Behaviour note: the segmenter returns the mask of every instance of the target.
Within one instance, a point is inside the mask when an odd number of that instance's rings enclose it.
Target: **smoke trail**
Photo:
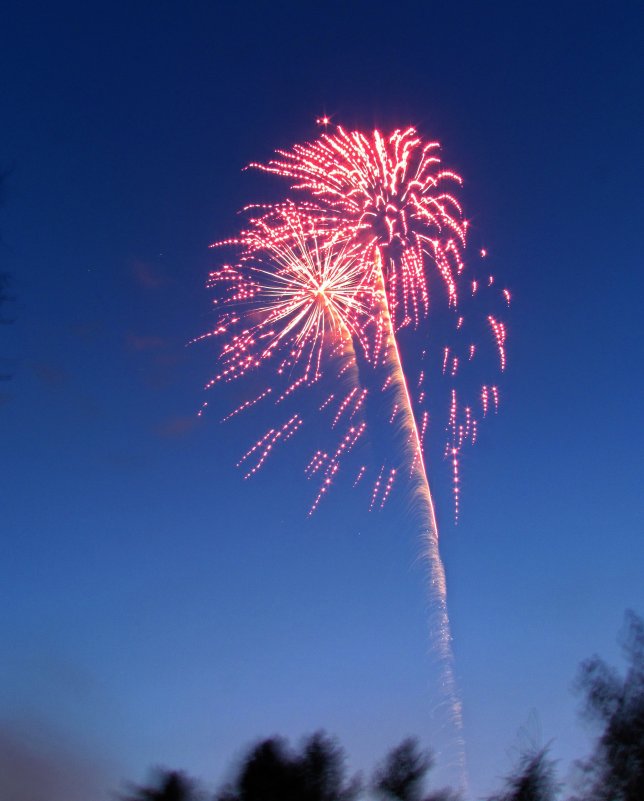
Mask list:
[[[451,634],[447,603],[447,588],[444,566],[440,555],[438,527],[422,449],[421,441],[403,368],[388,301],[381,257],[377,252],[376,266],[382,318],[388,341],[386,348],[388,363],[398,397],[397,403],[400,411],[410,459],[412,464],[416,495],[422,505],[422,519],[427,522],[424,527],[425,555],[429,564],[429,591],[435,612],[430,623],[430,636],[434,647],[440,658],[442,692],[449,708],[450,719],[455,731],[457,759],[462,791],[466,792],[468,785],[463,732],[462,707],[454,673],[454,658],[451,643]]]

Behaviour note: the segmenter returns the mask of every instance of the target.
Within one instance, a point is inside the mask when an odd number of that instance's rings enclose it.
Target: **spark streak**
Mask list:
[[[413,407],[401,359],[386,291],[382,262],[377,258],[376,264],[379,275],[378,295],[381,301],[381,316],[387,331],[389,348],[389,364],[398,399],[398,405],[404,415],[403,425],[408,435],[406,439],[410,460],[415,472],[414,481],[421,508],[420,518],[423,522],[423,531],[426,547],[425,555],[429,563],[430,591],[436,611],[431,634],[435,646],[441,658],[443,692],[449,704],[452,720],[457,732],[458,757],[463,783],[466,784],[462,712],[462,706],[458,693],[455,677],[449,618],[447,607],[447,588],[445,572],[439,549],[439,537],[434,505],[425,464],[420,433],[414,416]]]

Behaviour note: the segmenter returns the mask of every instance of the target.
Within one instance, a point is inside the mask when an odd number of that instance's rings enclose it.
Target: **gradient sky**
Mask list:
[[[208,345],[184,346],[213,322],[205,278],[219,256],[206,246],[235,232],[241,205],[273,196],[270,178],[240,171],[249,161],[267,159],[274,148],[316,135],[315,117],[324,112],[346,126],[388,129],[410,123],[443,144],[443,159],[467,179],[463,195],[476,243],[482,242],[514,297],[502,411],[465,460],[462,521],[453,527],[446,466],[433,463],[458,677],[463,702],[472,798],[495,789],[525,739],[551,747],[564,779],[573,759],[588,754],[590,740],[571,690],[580,660],[596,652],[619,664],[617,637],[626,607],[644,612],[644,551],[641,508],[642,398],[644,15],[640,3],[252,3],[16,4],[2,14],[0,164],[8,172],[0,216],[0,268],[13,276],[12,324],[0,329],[0,357],[14,378],[0,387],[0,588],[0,743],[7,786],[48,786],[49,801],[104,799],[125,779],[139,782],[154,763],[185,769],[215,786],[245,743],[276,732],[295,738],[321,727],[341,738],[355,768],[367,769],[407,733],[440,751],[445,745],[431,724],[436,688],[428,637],[428,606],[417,526],[401,491],[381,515],[367,515],[364,496],[342,485],[310,521],[306,516],[312,490],[302,476],[305,452],[297,443],[250,483],[233,466],[251,436],[271,424],[270,409],[229,428],[217,422],[231,399],[210,393],[211,414],[196,423],[204,384],[214,371],[215,351]]]

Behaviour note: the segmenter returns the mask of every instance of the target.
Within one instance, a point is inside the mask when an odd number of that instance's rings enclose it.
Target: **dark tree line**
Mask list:
[[[344,754],[335,741],[322,733],[317,733],[306,739],[299,753],[292,751],[284,740],[277,738],[267,739],[254,747],[243,762],[233,782],[225,787],[216,797],[216,801],[353,801],[361,790],[358,776],[348,780],[345,776]]]
[[[234,778],[215,795],[212,801],[355,801],[358,796],[368,794],[379,801],[458,801],[459,795],[448,789],[425,793],[425,778],[432,766],[432,754],[421,749],[416,739],[407,739],[391,751],[376,768],[370,782],[365,783],[359,775],[347,778],[344,754],[337,742],[323,733],[316,733],[305,740],[299,750],[294,750],[281,738],[266,739],[252,747],[238,766]],[[591,759],[579,764],[582,770],[581,793],[569,801],[644,801],[644,620],[629,612],[622,642],[628,667],[624,677],[596,656],[582,664],[577,685],[585,700],[585,714],[601,729]],[[548,757],[547,749],[535,750],[521,755],[514,772],[505,778],[503,789],[487,801],[555,801],[560,795],[560,786],[556,779],[554,762]],[[153,785],[134,789],[123,801],[210,801],[185,774],[165,771],[159,774]]]
[[[554,763],[548,758],[546,749],[522,754],[515,771],[506,778],[504,789],[498,794],[491,797],[488,801],[552,801],[557,797],[559,786],[555,779]]]
[[[632,612],[627,614],[627,624],[621,643],[627,662],[627,673],[623,676],[595,655],[582,665],[578,686],[585,697],[585,714],[594,723],[599,725],[602,730],[591,758],[581,764],[584,775],[583,788],[584,792],[577,801],[644,801],[644,621]]]
[[[213,801],[353,801],[367,789],[381,801],[448,801],[452,796],[446,790],[427,796],[423,793],[424,778],[432,764],[431,754],[421,750],[416,739],[407,739],[391,751],[381,765],[376,768],[371,782],[366,786],[359,775],[347,778],[344,753],[337,742],[321,731],[305,739],[299,751],[291,749],[283,738],[269,738],[258,743],[249,751],[238,767],[234,779],[216,794]],[[175,772],[162,772],[153,786],[138,788],[123,801],[200,801],[198,791],[194,783],[183,774]]]

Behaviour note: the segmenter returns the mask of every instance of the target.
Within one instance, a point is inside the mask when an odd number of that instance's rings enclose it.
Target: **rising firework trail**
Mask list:
[[[454,674],[454,661],[447,604],[447,586],[444,566],[440,555],[438,526],[423,453],[421,433],[415,418],[412,401],[402,363],[388,302],[384,276],[378,255],[376,263],[380,271],[379,282],[383,321],[386,327],[389,345],[388,354],[388,364],[399,399],[397,406],[403,410],[408,456],[419,502],[425,546],[425,555],[429,563],[430,593],[434,611],[431,630],[432,639],[441,659],[443,695],[448,703],[452,722],[456,730],[457,761],[463,790],[467,788],[467,779],[463,733],[462,707]]]
[[[478,418],[498,409],[499,394],[497,384],[478,384],[476,396],[469,404],[462,403],[456,381],[482,359],[482,347],[470,334],[473,315],[463,308],[482,298],[496,304],[481,315],[500,370],[506,366],[506,326],[497,307],[510,305],[509,290],[497,287],[492,276],[469,278],[463,257],[469,227],[455,193],[463,182],[455,172],[441,168],[438,142],[424,142],[412,127],[386,136],[377,131],[367,134],[338,127],[334,133],[323,133],[317,140],[280,151],[267,163],[249,165],[287,180],[294,197],[268,205],[247,207],[248,223],[236,238],[216,244],[237,247],[237,261],[210,274],[211,286],[224,290],[216,300],[221,313],[215,329],[204,336],[222,336],[221,369],[208,385],[236,380],[251,371],[273,365],[268,384],[225,416],[228,420],[263,402],[280,404],[305,389],[320,387],[326,367],[332,366],[331,388],[317,408],[328,417],[331,431],[338,431],[334,447],[316,451],[304,470],[307,477],[322,480],[311,507],[312,513],[330,490],[347,457],[365,435],[364,406],[372,389],[365,365],[386,373],[381,389],[391,401],[389,421],[404,431],[406,473],[412,478],[421,511],[434,613],[432,634],[442,665],[442,688],[457,735],[458,761],[465,782],[461,708],[454,675],[444,567],[439,552],[438,529],[423,447],[429,417],[423,406],[427,392],[435,394],[435,384],[426,385],[435,349],[441,382],[450,384],[444,454],[451,466],[455,516],[458,520],[460,497],[460,456],[464,446],[477,440]],[[443,297],[452,339],[437,348],[422,349],[423,368],[414,383],[404,368],[399,341],[403,329],[426,333],[423,324]],[[275,448],[295,436],[304,419],[297,410],[263,434],[239,461],[247,478],[259,470]],[[386,462],[375,467],[370,509],[383,508],[401,471]],[[369,470],[363,463],[353,475],[353,486],[360,484]]]

